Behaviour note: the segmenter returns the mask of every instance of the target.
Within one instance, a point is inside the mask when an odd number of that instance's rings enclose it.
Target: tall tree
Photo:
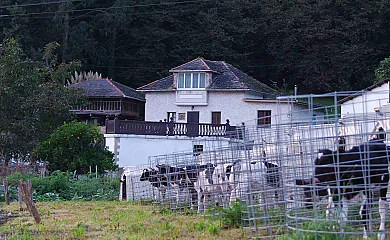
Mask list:
[[[71,119],[70,108],[75,104],[79,104],[82,99],[82,94],[76,90],[71,90],[59,83],[59,79],[67,75],[68,70],[78,64],[73,62],[69,64],[56,65],[55,55],[49,52],[55,49],[51,43],[46,49],[47,61],[33,61],[27,58],[15,39],[4,40],[2,47],[2,56],[0,59],[0,133],[0,151],[5,159],[11,153],[21,156],[28,156],[28,153],[40,142],[48,137],[63,121]]]
[[[109,0],[105,1],[95,0],[72,1],[68,3],[41,0],[39,5],[26,5],[26,3],[38,3],[32,0],[23,0],[17,5],[15,1],[0,0],[1,6],[15,5],[15,7],[0,8],[0,36],[15,37],[22,43],[28,56],[36,60],[42,58],[45,44],[54,41],[61,43],[60,62],[70,59],[80,59],[83,64],[83,71],[96,71],[134,88],[167,75],[170,68],[200,56],[213,60],[223,60],[233,64],[268,85],[274,82],[280,87],[286,84],[291,90],[296,83],[301,92],[321,92],[339,90],[353,90],[360,89],[372,84],[377,63],[390,55],[390,46],[387,42],[390,36],[390,1],[374,0],[341,1],[263,0],[256,1],[246,0],[177,1],[143,0]]]

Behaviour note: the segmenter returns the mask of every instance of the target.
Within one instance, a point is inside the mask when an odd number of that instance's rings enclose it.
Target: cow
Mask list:
[[[169,187],[173,188],[176,192],[176,204],[179,205],[179,194],[182,189],[187,189],[189,193],[191,201],[191,209],[193,209],[196,201],[198,200],[198,213],[206,201],[209,201],[213,196],[214,191],[218,191],[221,187],[217,185],[218,180],[215,176],[215,165],[211,163],[206,163],[204,164],[197,164],[187,165],[183,167],[177,167],[164,164],[160,164],[156,165],[157,170],[152,168],[144,170],[140,178],[140,181],[150,181],[153,187],[158,188],[158,194],[162,196],[162,201],[165,199],[166,191]]]
[[[363,200],[360,213],[362,219],[364,223],[364,230],[363,237],[367,239],[367,231],[371,229],[370,222],[371,208],[373,201],[373,191],[379,189],[379,205],[380,223],[378,239],[382,240],[386,238],[383,232],[385,228],[386,207],[387,203],[386,197],[389,180],[389,173],[388,168],[390,148],[385,144],[381,135],[377,137],[354,147],[349,150],[342,150],[332,151],[328,149],[323,149],[319,151],[319,155],[315,160],[315,164],[314,175],[309,179],[299,179],[295,180],[296,185],[305,185],[304,190],[307,207],[312,207],[313,195],[322,196],[328,196],[328,205],[327,214],[331,204],[341,204],[340,218],[340,228],[343,232],[344,230],[348,214],[348,201],[354,198],[358,195],[362,196]]]
[[[165,199],[166,191],[168,187],[168,181],[166,177],[159,175],[159,173],[156,169],[150,168],[148,169],[144,169],[141,175],[140,180],[141,181],[149,181],[153,187],[157,189],[157,195],[155,195],[155,200],[159,200],[163,201]]]
[[[246,196],[250,192],[254,195],[262,194],[269,187],[274,189],[274,195],[276,202],[279,198],[280,185],[281,175],[280,167],[276,164],[266,160],[266,155],[263,150],[263,157],[259,160],[252,160],[248,163],[244,164],[240,161],[241,166],[239,168],[242,173],[250,174],[250,178],[249,180],[243,176],[239,177],[239,182],[236,186],[231,193],[230,198],[230,204],[234,203],[238,198],[244,199],[248,200]],[[249,164],[251,165],[249,170]],[[256,201],[258,199],[253,199]]]

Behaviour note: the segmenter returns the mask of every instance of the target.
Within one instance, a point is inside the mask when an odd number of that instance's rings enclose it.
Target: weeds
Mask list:
[[[238,228],[242,226],[242,216],[243,212],[247,209],[247,207],[244,203],[239,200],[238,200],[230,206],[226,208],[218,208],[220,207],[212,208],[208,209],[208,211],[212,213],[217,216],[217,217],[221,222],[224,228]]]
[[[79,180],[73,178],[73,174],[66,172],[55,171],[50,176],[42,177],[29,174],[21,174],[20,172],[7,176],[7,180],[10,186],[9,190],[12,201],[17,199],[17,191],[16,189],[18,180],[21,179],[25,181],[31,180],[33,188],[33,197],[35,201],[52,201],[71,200],[76,201],[80,200],[85,201],[89,201],[106,200],[110,201],[117,200],[119,195],[119,179],[97,178],[87,177]],[[0,188],[0,201],[4,201],[4,195]]]
[[[76,225],[75,229],[73,229],[71,233],[71,237],[77,239],[85,239],[85,231],[87,230],[87,226],[81,222],[80,222]]]
[[[211,223],[208,227],[208,232],[213,235],[219,235],[221,231],[221,229],[219,225],[215,223]]]

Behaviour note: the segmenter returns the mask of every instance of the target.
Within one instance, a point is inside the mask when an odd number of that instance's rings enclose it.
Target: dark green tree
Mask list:
[[[380,81],[382,80],[390,77],[390,58],[386,58],[380,62],[378,67],[375,71],[375,73],[376,81]]]
[[[94,167],[97,166],[99,172],[103,172],[105,170],[114,170],[118,167],[116,166],[113,153],[106,149],[104,145],[104,135],[100,133],[99,129],[94,126],[79,122],[73,122],[69,123],[66,123],[58,128],[53,134],[51,134],[49,139],[41,143],[35,150],[33,156],[36,159],[47,162],[50,171],[60,170],[63,171],[76,171],[80,173],[87,173],[90,167]]]
[[[375,78],[374,73],[377,63],[390,55],[390,46],[387,42],[390,36],[390,1],[375,0],[339,1],[260,0],[256,1],[245,0],[195,1],[172,1],[166,2],[158,0],[131,1],[125,0],[89,0],[57,3],[49,0],[42,0],[43,5],[22,5],[37,2],[32,0],[26,0],[18,5],[9,0],[0,1],[2,6],[15,5],[14,7],[0,8],[0,37],[16,37],[23,45],[28,56],[33,59],[42,59],[44,52],[43,46],[49,42],[58,41],[61,45],[58,57],[63,64],[70,59],[80,59],[83,65],[81,70],[97,72],[129,86],[136,87],[166,76],[169,69],[200,56],[213,60],[224,60],[238,67],[266,84],[276,83],[278,87],[287,87],[291,89],[298,84],[299,93],[320,92],[339,90],[359,90],[372,84]]]
[[[10,154],[27,157],[33,148],[40,142],[44,140],[59,126],[65,121],[73,118],[69,110],[73,106],[82,103],[83,99],[82,93],[76,90],[72,90],[59,83],[59,79],[64,78],[73,66],[78,64],[74,62],[69,64],[57,65],[55,60],[51,59],[52,66],[46,65],[47,61],[32,61],[26,57],[15,39],[4,40],[1,51],[0,66],[0,152],[2,158],[6,159]],[[46,48],[48,57],[50,55],[55,59],[54,54],[49,54],[50,50],[50,45]]]

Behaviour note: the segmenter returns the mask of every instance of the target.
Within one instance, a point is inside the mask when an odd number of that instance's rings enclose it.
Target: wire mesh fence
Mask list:
[[[326,238],[349,239],[375,237],[382,239],[390,235],[386,224],[389,177],[389,152],[387,133],[390,129],[390,121],[388,111],[389,91],[376,91],[283,97],[279,98],[278,109],[274,115],[264,117],[272,120],[258,119],[241,124],[223,138],[215,137],[193,140],[193,151],[150,157],[148,165],[129,170],[125,173],[128,192],[134,192],[126,199],[137,200],[148,199],[162,209],[168,209],[181,213],[191,212],[206,215],[230,214],[229,217],[249,232],[251,238],[290,239],[322,239]]]
[[[120,200],[125,200],[143,202],[147,203],[152,202],[155,193],[153,187],[148,183],[140,180],[141,175],[144,170],[149,168],[149,165],[139,165],[133,166],[125,167],[123,172],[120,178]]]
[[[366,95],[358,93],[346,99],[343,93],[333,93],[333,106],[325,117],[320,120],[315,118],[311,121],[306,123],[292,121],[291,124],[282,124],[278,126],[279,132],[279,145],[284,147],[281,149],[284,172],[286,200],[286,224],[288,231],[287,237],[293,239],[316,239],[327,238],[350,239],[374,237],[383,240],[388,232],[385,226],[387,203],[387,192],[389,181],[389,155],[386,136],[386,131],[389,121],[385,106],[388,101],[388,90],[384,96],[383,92]],[[306,96],[309,102],[315,102],[315,96]]]

